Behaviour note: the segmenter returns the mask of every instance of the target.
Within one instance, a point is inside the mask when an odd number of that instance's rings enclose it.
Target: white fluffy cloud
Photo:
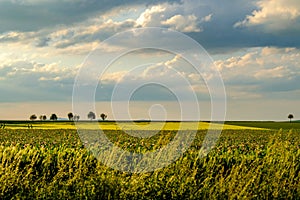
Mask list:
[[[99,93],[105,93],[105,88],[110,88],[111,90],[115,87],[128,88],[142,87],[144,85],[161,84],[166,86],[168,90],[177,92],[182,94],[186,94],[187,99],[191,93],[197,94],[201,99],[208,98],[208,91],[201,75],[202,74],[197,73],[194,68],[181,57],[178,55],[176,55],[171,58],[155,64],[146,65],[142,65],[132,69],[131,71],[122,71],[106,73],[101,77],[101,81],[103,88]],[[166,93],[162,92],[162,87],[156,87],[151,86],[143,88],[143,95],[138,98],[151,100],[155,99],[166,98],[166,99],[170,98]]]
[[[233,56],[223,60],[215,61],[215,65],[219,68],[222,74],[229,96],[237,98],[257,98],[258,96],[262,97],[268,94],[271,90],[273,93],[285,91],[292,91],[299,90],[300,76],[300,50],[293,48],[285,48],[265,47],[263,48],[253,48],[239,55]]]
[[[76,75],[78,67],[65,67],[58,63],[45,64],[27,60],[17,59],[12,60],[8,60],[0,64],[0,77],[2,77],[2,85],[8,84],[8,85],[17,87],[32,86],[37,87],[41,86],[43,81],[52,81],[52,85],[55,81],[60,84],[70,84]],[[52,87],[50,83],[49,88]]]
[[[298,69],[300,61],[297,60],[300,58],[300,50],[295,48],[287,48],[265,47],[260,48],[256,48],[248,49],[246,52],[240,53],[240,55],[230,57],[224,60],[219,60],[215,62],[219,70],[232,70],[234,71],[238,69],[240,70],[244,69],[248,70],[249,69],[253,69],[249,71],[258,70],[258,71],[264,68],[271,68],[279,65],[284,66],[288,66],[294,69]]]
[[[254,77],[258,79],[273,78],[284,78],[289,79],[293,78],[290,76],[294,74],[293,73],[289,68],[290,67],[284,66],[280,66],[269,69],[263,69],[259,71],[254,74]]]
[[[136,21],[138,26],[145,27],[152,27],[156,26],[161,27],[161,26],[171,28],[178,31],[185,32],[202,32],[201,23],[208,22],[212,19],[212,14],[199,16],[196,16],[196,14],[191,12],[187,12],[188,9],[190,9],[190,1],[183,1],[180,5],[175,3],[171,4],[166,3],[152,6],[144,11]],[[197,7],[201,5],[195,3],[194,5]]]
[[[183,16],[181,15],[176,15],[166,20],[161,22],[161,24],[171,26],[169,27],[174,27],[174,29],[179,31],[186,32],[200,32],[201,30],[197,25],[197,21],[198,21],[197,17],[194,15]]]
[[[293,29],[300,30],[300,1],[296,0],[261,0],[256,3],[259,8],[251,13],[253,14],[247,16],[244,20],[236,23],[235,25],[236,27],[241,26],[249,26],[247,27],[263,25],[263,29],[267,31],[282,31],[286,29]]]

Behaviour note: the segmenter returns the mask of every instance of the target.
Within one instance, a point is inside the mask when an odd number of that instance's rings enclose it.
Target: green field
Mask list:
[[[6,122],[6,129],[0,129],[0,193],[0,199],[140,199],[296,199],[300,199],[300,123],[272,122],[226,122],[224,128],[216,146],[206,157],[198,157],[207,129],[209,123],[201,122],[195,138],[190,147],[180,158],[168,166],[152,172],[137,174],[124,172],[112,169],[97,160],[83,145],[72,122],[30,122],[34,127],[29,129],[27,122],[12,122]],[[170,122],[154,136],[147,138],[135,138],[123,132],[129,130],[147,134],[162,124],[156,123],[150,125],[146,122],[131,124],[127,122],[118,123],[112,122],[105,122],[97,123],[85,122],[80,125],[94,134],[92,127],[101,127],[106,135],[114,144],[122,149],[137,153],[153,152],[163,147],[172,141],[177,133],[178,122]],[[190,126],[194,127],[196,122],[185,122],[181,128],[185,131],[179,133],[188,135],[191,131]],[[214,128],[218,129],[221,125],[215,125]]]
[[[28,129],[28,125],[31,124],[34,129],[72,129],[76,130],[77,126],[80,128],[89,129],[96,129],[100,128],[104,130],[176,130],[180,127],[181,130],[190,130],[195,128],[196,126],[198,130],[206,130],[210,127],[212,129],[229,130],[250,129],[254,130],[271,129],[300,129],[300,122],[295,122],[291,123],[287,122],[267,122],[259,121],[261,122],[241,121],[233,121],[225,122],[224,125],[218,123],[202,122],[171,122],[173,121],[165,122],[126,122],[104,121],[97,122],[85,121],[77,122],[75,127],[75,122],[65,121],[14,121],[0,121],[0,124],[6,123],[6,129]]]

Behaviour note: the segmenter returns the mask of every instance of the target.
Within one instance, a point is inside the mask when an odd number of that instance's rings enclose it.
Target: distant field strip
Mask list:
[[[97,129],[101,128],[103,130],[205,130],[209,129],[218,130],[238,130],[242,129],[253,130],[267,130],[263,128],[243,126],[224,124],[213,123],[203,122],[147,122],[99,122],[101,123],[95,122],[77,122],[76,126],[70,122],[46,122],[42,123],[17,123],[7,124],[5,128],[12,129],[26,129],[31,128],[31,124],[33,129],[74,129],[78,128],[83,129]]]
[[[202,122],[166,122],[168,123],[159,122],[145,123],[141,122],[139,123],[121,123],[106,125],[108,124],[100,124],[101,129],[106,130],[122,129],[125,130],[206,130],[210,128],[211,129],[218,130],[227,129],[234,129],[232,130],[243,129],[262,130],[261,128],[249,127],[240,126],[232,125],[226,125],[214,123]]]

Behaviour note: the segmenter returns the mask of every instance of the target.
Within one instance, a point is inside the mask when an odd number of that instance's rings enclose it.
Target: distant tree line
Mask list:
[[[70,122],[71,121],[78,121],[80,120],[80,116],[79,115],[75,115],[71,112],[70,111],[67,115],[67,116]],[[94,112],[90,111],[87,115],[87,118],[91,120],[97,119],[96,118],[96,114]],[[56,121],[58,120],[58,116],[54,113],[52,114],[51,115],[49,119],[52,121]],[[35,121],[37,119],[37,115],[36,114],[32,114],[29,118],[31,121]],[[39,120],[43,121],[47,120],[47,116],[45,115],[40,115],[39,118]],[[107,115],[104,113],[102,113],[101,112],[100,117],[103,121],[107,118]]]
[[[75,115],[71,112],[70,111],[67,115],[68,119],[71,121],[79,121],[80,117],[79,115]],[[87,118],[91,120],[97,119],[96,118],[96,114],[94,112],[90,111],[87,115]],[[56,114],[51,114],[50,119],[52,121],[56,121],[58,118]],[[101,113],[100,116],[100,117],[103,121],[106,120],[107,116],[105,113]],[[40,115],[39,118],[42,122],[43,121],[47,120],[47,116],[45,115]],[[32,115],[31,115],[29,119],[32,121],[36,120],[37,118],[38,117],[34,114]],[[289,114],[288,117],[288,119],[290,120],[290,124],[291,123],[294,116],[293,114]],[[6,125],[1,125],[0,129],[1,128],[5,126]]]

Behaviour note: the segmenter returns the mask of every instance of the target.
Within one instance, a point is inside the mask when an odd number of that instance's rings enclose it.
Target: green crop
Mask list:
[[[167,167],[149,173],[137,174],[126,173],[109,168],[97,160],[92,153],[85,148],[75,130],[59,129],[48,130],[34,129],[5,129],[0,131],[0,199],[148,199],[294,199],[300,199],[300,131],[296,129],[291,131],[285,130],[224,130],[217,145],[206,157],[200,158],[198,156],[206,131],[199,130],[190,148],[184,155]],[[164,130],[149,138],[135,138],[120,130],[105,130],[105,134],[114,144],[129,151],[141,153],[161,148],[171,141],[177,132]]]

